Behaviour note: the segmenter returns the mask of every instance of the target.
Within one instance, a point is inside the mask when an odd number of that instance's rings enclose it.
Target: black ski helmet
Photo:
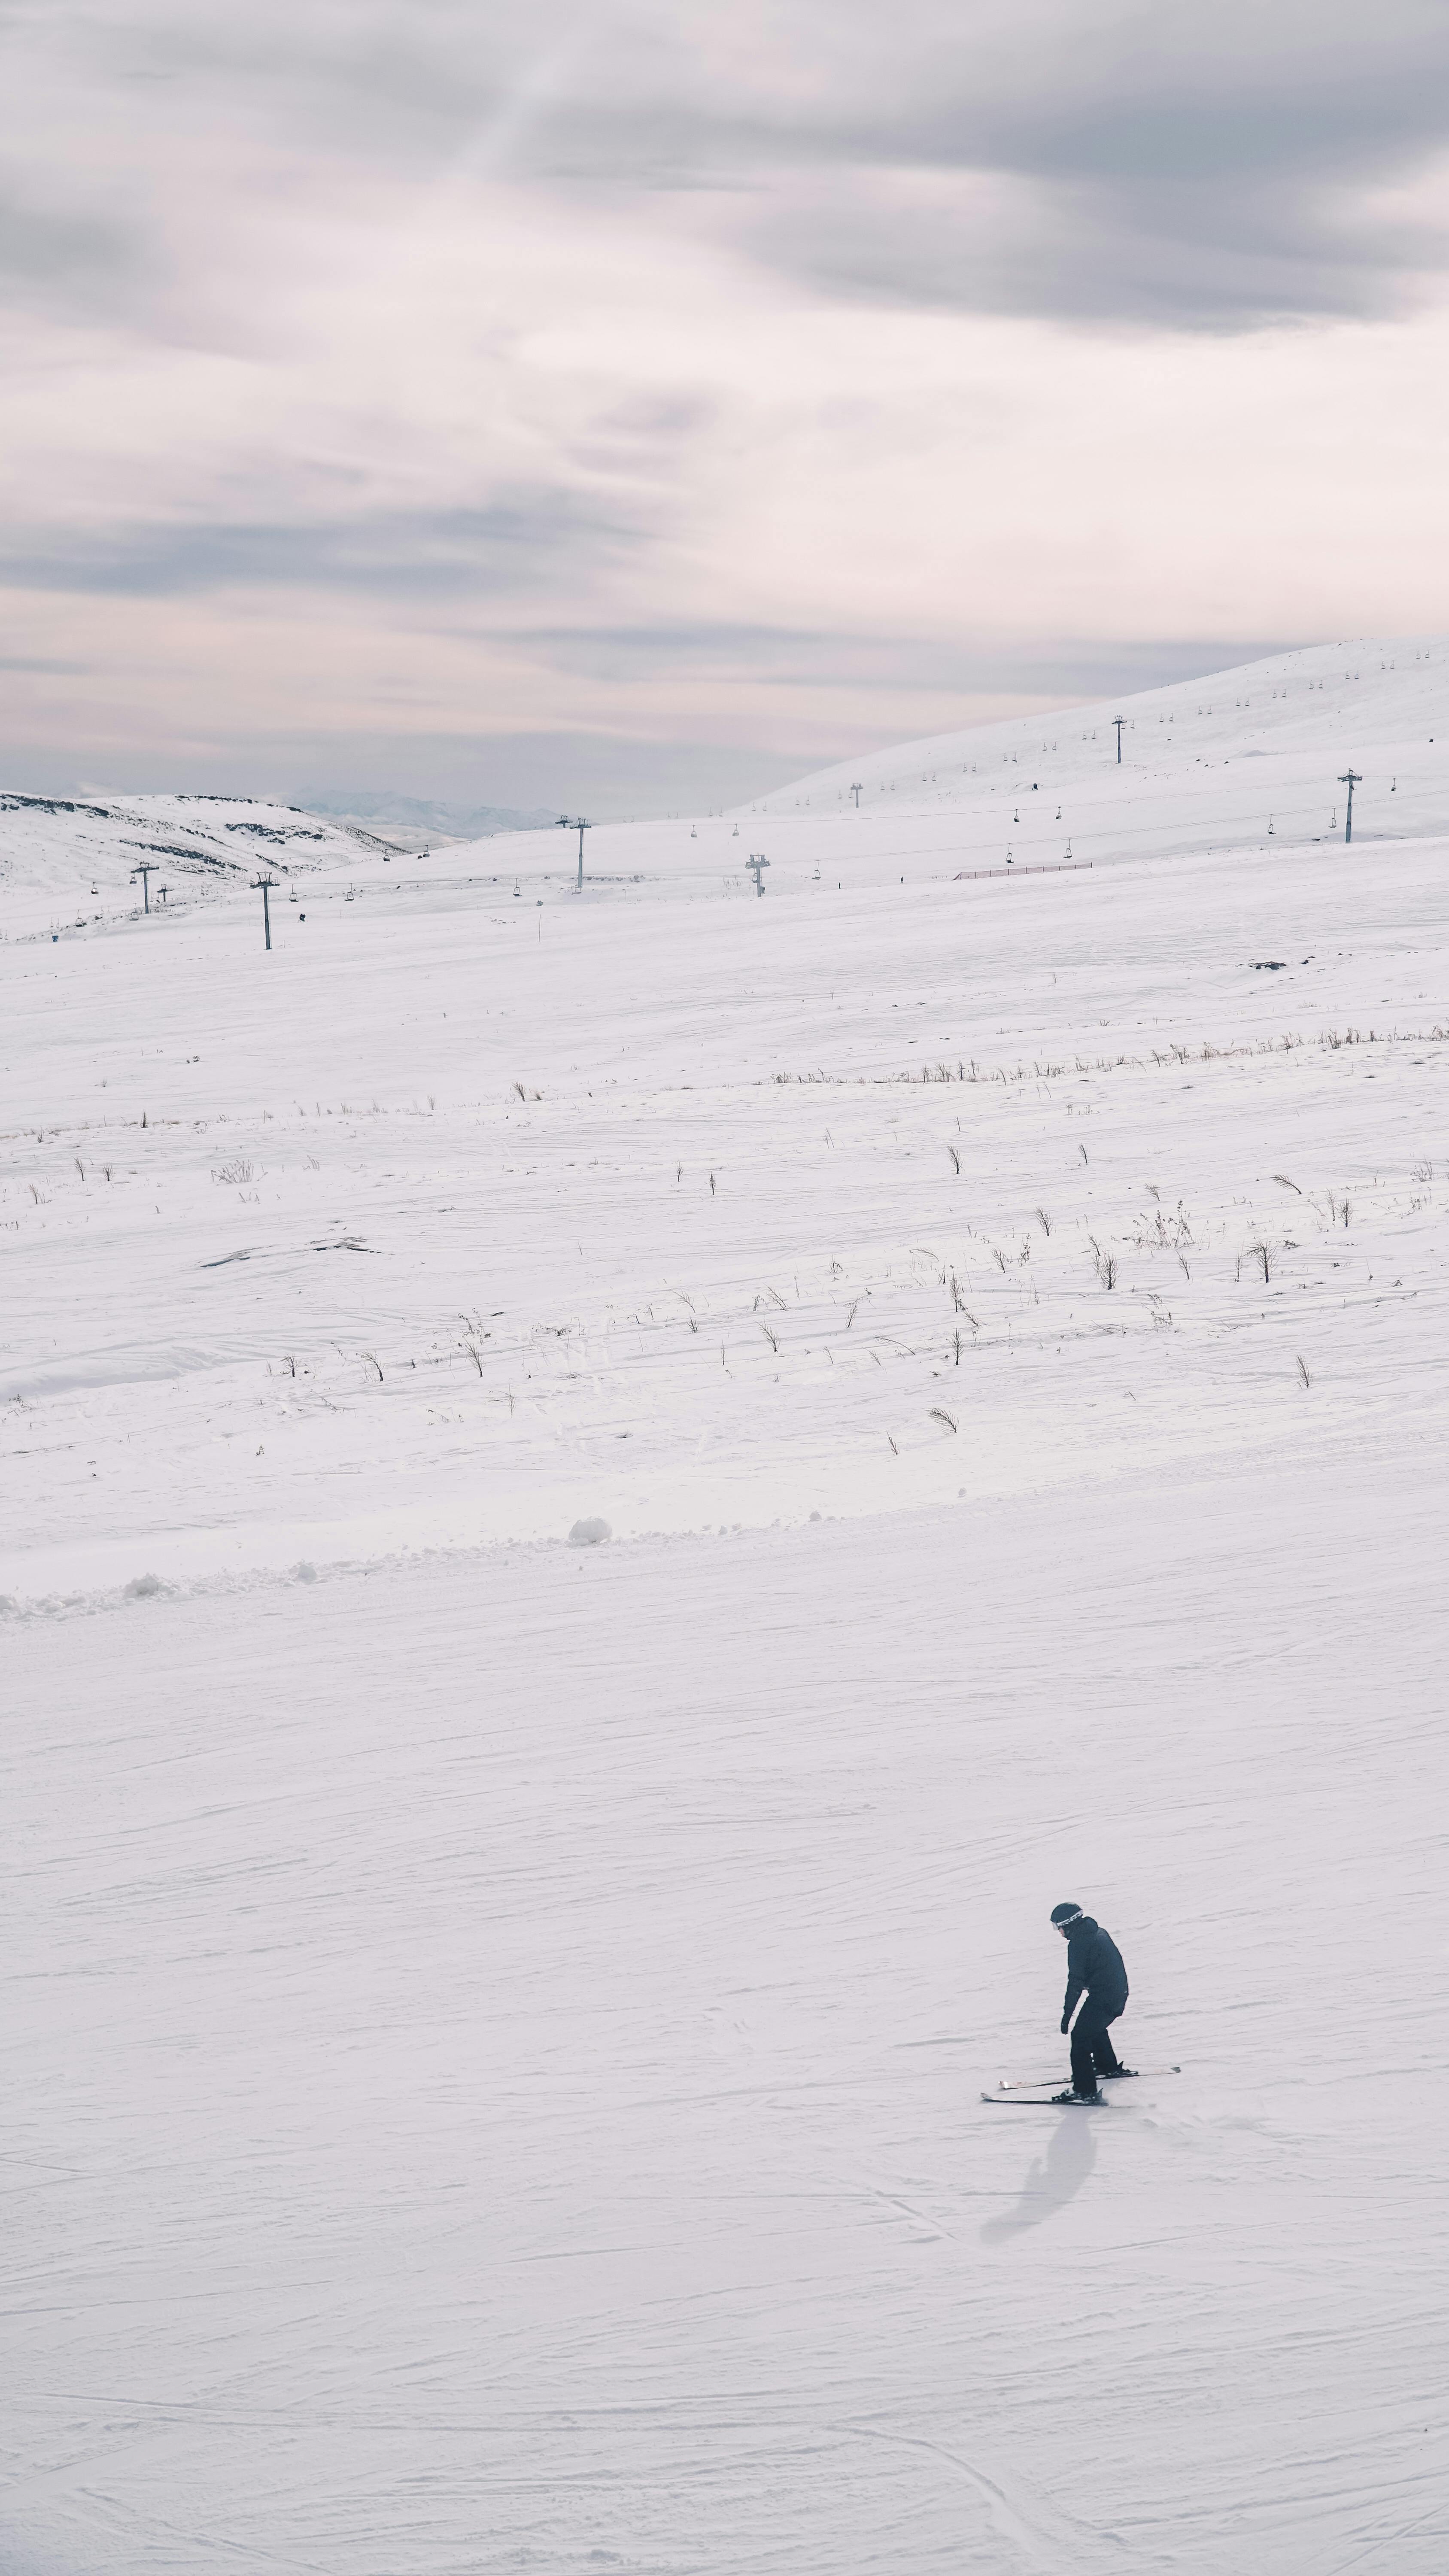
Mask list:
[[[1052,1909],[1051,1919],[1053,1925],[1059,1929],[1065,1929],[1077,1922],[1082,1916],[1082,1908],[1077,1903],[1062,1903]]]

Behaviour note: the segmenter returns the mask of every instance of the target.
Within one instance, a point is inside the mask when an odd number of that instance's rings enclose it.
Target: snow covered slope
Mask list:
[[[844,854],[868,813],[770,818],[764,901],[728,819],[590,834],[582,898],[563,834],[320,869],[277,901],[269,955],[254,894],[0,946],[6,1690],[9,2378],[0,2415],[0,2561],[53,2576],[307,2567],[359,2576],[613,2566],[671,2576],[1055,2576],[1058,2570],[1429,2576],[1446,2558],[1442,1891],[1449,830],[1397,831],[1391,833],[1115,848],[1111,867],[1008,879]],[[1128,2053],[1154,2074],[1097,2115],[982,2104],[999,2074],[1065,2071],[1055,1901],[1099,1911],[1129,1959]]]
[[[1309,647],[1259,663],[1097,705],[914,742],[821,771],[748,808],[750,818],[788,827],[790,851],[851,854],[853,831],[864,853],[894,847],[909,870],[949,859],[964,865],[1031,864],[1077,859],[1248,847],[1341,837],[1345,819],[1344,772],[1362,773],[1355,809],[1358,831],[1381,839],[1449,829],[1449,646],[1441,638]],[[1118,764],[1115,716],[1124,717]]]
[[[27,1507],[0,1561],[0,1588],[28,1597],[442,1544],[550,1537],[593,1509],[630,1534],[936,1502],[1069,1478],[1119,1451],[1243,1455],[1375,1414],[1385,1300],[1414,1304],[1433,1278],[1445,992],[1442,840],[1128,862],[1098,873],[845,890],[825,883],[726,901],[719,879],[594,885],[581,902],[559,876],[480,878],[470,851],[313,881],[274,905],[274,951],[263,951],[258,898],[5,951],[10,1315],[0,1374]],[[1301,1405],[1300,1355],[1318,1390]]]
[[[828,891],[943,884],[983,872],[1101,867],[1138,858],[1259,853],[1342,842],[1346,820],[1344,772],[1355,770],[1354,840],[1375,843],[1449,833],[1449,641],[1423,640],[1311,648],[1188,684],[900,746],[839,764],[730,814],[592,827],[586,837],[586,875],[623,887],[642,870],[660,891],[754,894],[745,861],[762,853],[768,892],[822,887]],[[517,865],[525,875],[571,876],[578,842],[563,833],[538,831],[479,844],[469,864],[491,872]],[[1120,766],[1114,716],[1124,717]]]
[[[0,894],[8,935],[43,924],[81,926],[109,918],[142,902],[134,872],[141,863],[153,863],[152,901],[183,902],[250,878],[262,865],[285,876],[356,861],[363,850],[377,856],[392,845],[378,836],[263,800],[184,794],[155,794],[90,801],[0,792]]]

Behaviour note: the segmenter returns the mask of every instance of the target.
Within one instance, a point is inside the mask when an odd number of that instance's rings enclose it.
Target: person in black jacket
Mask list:
[[[1063,2034],[1071,2033],[1072,2089],[1055,2098],[1066,2103],[1099,2101],[1098,2077],[1131,2073],[1119,2062],[1107,2030],[1125,2011],[1129,1990],[1124,1962],[1109,1933],[1074,1902],[1055,1906],[1050,1919],[1068,1943],[1068,1977],[1061,2026]],[[1085,1999],[1073,2027],[1072,2014],[1083,1995]]]

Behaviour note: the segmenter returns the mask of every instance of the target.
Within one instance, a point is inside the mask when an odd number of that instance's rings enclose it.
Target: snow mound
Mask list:
[[[589,1517],[576,1520],[569,1531],[568,1544],[577,1547],[591,1547],[612,1539],[611,1525],[602,1517]]]

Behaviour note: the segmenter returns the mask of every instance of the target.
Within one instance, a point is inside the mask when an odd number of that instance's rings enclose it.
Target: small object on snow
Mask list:
[[[601,1517],[580,1518],[572,1525],[567,1542],[572,1546],[583,1547],[593,1546],[612,1539],[611,1525]]]
[[[317,1579],[316,1567],[310,1562],[304,1560],[298,1562],[292,1570],[294,1580],[308,1584],[314,1583]]]
[[[133,1579],[125,1585],[123,1597],[127,1599],[144,1599],[157,1596],[166,1588],[159,1577],[153,1573],[148,1572]]]

